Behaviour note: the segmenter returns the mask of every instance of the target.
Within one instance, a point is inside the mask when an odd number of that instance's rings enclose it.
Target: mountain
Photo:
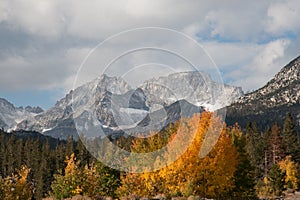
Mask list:
[[[16,107],[11,103],[6,100],[7,99],[0,98],[0,127],[6,130],[8,129],[15,128],[16,125],[25,119],[33,118],[36,115],[42,112],[44,111],[39,107],[32,107],[28,106],[24,108],[22,107]]]
[[[166,76],[152,79],[144,82],[141,87],[145,92],[146,96],[148,97],[147,101],[148,105],[157,104],[161,104],[164,102],[167,104],[173,103],[180,99],[184,99],[195,105],[199,106],[203,106],[210,110],[216,110],[230,104],[244,94],[240,87],[235,87],[213,81],[211,77],[207,74],[203,72],[179,72],[181,73],[176,73]]]
[[[38,115],[33,118],[26,119],[19,123],[17,127],[18,130],[26,130],[30,131],[34,130],[54,137],[61,138],[65,138],[69,135],[73,135],[76,139],[77,133],[73,117],[73,110],[79,111],[87,109],[92,109],[98,106],[98,104],[101,109],[101,115],[99,119],[108,123],[110,123],[111,115],[105,107],[105,105],[99,105],[99,103],[104,102],[108,95],[113,93],[118,94],[124,93],[129,91],[130,87],[123,79],[115,77],[109,77],[105,75],[101,75],[100,77],[71,91],[63,98],[56,103],[55,106],[44,112]]]
[[[159,129],[177,120],[182,116],[190,116],[197,112],[203,112],[201,106],[207,107],[212,110],[218,108],[228,105],[243,94],[241,88],[225,85],[215,82],[206,74],[202,72],[181,72],[158,78],[145,81],[140,87],[133,89],[120,77],[110,77],[104,74],[94,80],[79,87],[69,93],[63,98],[56,103],[54,107],[31,118],[27,118],[17,125],[17,130],[21,130],[38,131],[51,136],[59,138],[64,138],[68,135],[73,135],[76,139],[77,135],[77,131],[90,137],[96,137],[100,134],[120,134],[134,132],[144,132],[154,129]]]
[[[252,121],[256,121],[259,127],[263,128],[271,125],[276,122],[282,123],[284,121],[287,112],[290,112],[293,116],[295,120],[298,130],[300,126],[300,56],[299,56],[286,65],[280,72],[276,74],[274,78],[269,81],[266,85],[259,89],[253,92],[247,94],[243,96],[233,104],[227,108],[227,116],[226,120],[229,125],[237,122],[243,127],[245,127],[247,122]]]

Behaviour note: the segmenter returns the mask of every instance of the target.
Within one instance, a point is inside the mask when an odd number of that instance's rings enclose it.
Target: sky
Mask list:
[[[223,1],[209,0],[162,0],[158,1],[144,0],[121,0],[117,1],[95,0],[86,1],[74,0],[29,0],[25,1],[17,0],[0,0],[0,97],[5,98],[18,106],[40,106],[45,109],[50,107],[72,89],[75,81],[79,80],[78,85],[90,80],[92,76],[85,74],[83,69],[78,77],[78,71],[83,66],[87,66],[86,71],[95,76],[99,74],[110,58],[132,48],[131,42],[145,46],[144,41],[156,42],[162,47],[174,48],[194,59],[198,56],[197,51],[185,39],[193,40],[199,43],[204,50],[198,54],[209,55],[220,74],[223,81],[228,84],[242,87],[244,91],[250,91],[260,88],[265,84],[286,64],[300,54],[300,11],[300,0],[255,0],[251,1],[233,0]],[[168,52],[161,52],[163,56],[150,51],[132,53],[124,60],[114,67],[116,75],[121,72],[129,74],[127,66],[143,66],[143,70],[133,71],[127,80],[136,80],[146,74],[150,77],[157,73],[157,66],[165,66],[180,65]],[[162,32],[145,32],[141,35],[134,32],[128,35],[121,35],[100,48],[96,55],[83,65],[82,64],[92,50],[108,38],[123,31],[142,28],[143,27],[162,27]],[[182,67],[177,66],[175,70],[183,70],[186,63],[182,63]],[[173,30],[174,35],[168,35],[164,30]],[[142,63],[155,63],[159,65],[152,67]],[[205,66],[210,64],[202,62]],[[174,31],[181,33],[176,35]]]

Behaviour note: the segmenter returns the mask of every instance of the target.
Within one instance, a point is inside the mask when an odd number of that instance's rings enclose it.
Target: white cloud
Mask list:
[[[3,1],[2,3],[1,1],[0,8],[0,22],[7,20],[8,16],[8,14],[10,6],[8,5],[8,1]]]
[[[30,0],[26,1],[8,0],[4,0],[3,3],[6,4],[6,16],[4,20],[13,28],[17,30],[21,29],[28,33],[33,35],[50,37],[50,38],[59,36],[63,32],[65,24],[64,23],[64,19],[63,14],[59,12],[59,1],[53,0],[54,1],[42,0],[38,1]]]
[[[226,71],[233,70],[242,66],[246,65],[252,61],[252,60],[262,49],[261,45],[250,43],[237,42],[233,43],[217,42],[204,42],[203,44],[214,60],[221,71]]]
[[[220,68],[226,80],[230,80],[233,84],[242,85],[246,90],[259,87],[272,77],[291,57],[289,51],[291,40],[286,40],[281,38],[283,34],[292,32],[299,38],[300,25],[298,21],[300,13],[296,11],[300,4],[298,0],[275,1],[270,0],[264,1],[182,1],[164,0],[160,1],[140,0],[103,1],[93,0],[87,2],[76,0],[48,0],[34,1],[2,0],[0,6],[0,30],[5,31],[3,24],[8,25],[10,31],[29,33],[28,46],[22,49],[16,45],[12,50],[2,49],[0,67],[5,72],[0,74],[0,85],[11,89],[28,87],[43,88],[50,88],[64,87],[67,91],[71,86],[77,69],[86,55],[92,47],[111,35],[127,29],[146,26],[158,26],[170,28],[183,32],[200,41],[205,46]],[[130,41],[139,41],[141,45],[145,41],[159,39],[159,34],[148,34],[143,37],[132,37],[114,45],[105,47],[105,53],[91,60],[90,64],[97,68],[100,60],[105,63],[110,56],[123,49],[130,48]],[[190,55],[189,59],[200,57],[196,50],[187,46],[183,40],[171,39],[158,41],[162,47],[176,48],[180,51],[185,50]],[[139,59],[133,56],[130,64],[137,65],[147,60],[140,55]],[[81,81],[85,82],[93,75],[93,71],[83,76]],[[38,76],[32,79],[32,74],[39,72]],[[161,63],[169,64],[162,58]],[[201,60],[203,65],[210,62]],[[293,55],[299,53],[293,49]],[[8,79],[13,76],[17,77],[14,79]],[[270,38],[275,38],[271,43]]]
[[[7,21],[12,26],[23,29],[32,34],[41,36],[52,37],[68,34],[74,36],[87,39],[102,39],[114,33],[127,29],[145,26],[159,26],[171,28],[178,30],[189,30],[193,27],[200,31],[200,33],[214,36],[219,35],[226,38],[243,39],[251,38],[258,33],[263,30],[261,21],[265,16],[266,7],[268,4],[258,1],[259,5],[252,1],[252,3],[231,1],[224,2],[214,1],[180,1],[176,2],[168,0],[158,1],[143,0],[115,1],[104,0],[100,1],[94,0],[87,2],[76,0],[67,0],[63,1],[55,0],[42,0],[37,2],[33,0],[26,1],[10,0],[5,0],[1,10],[3,15],[0,19]]]
[[[284,57],[286,48],[287,48],[290,43],[290,41],[286,39],[281,39],[279,40],[278,40],[268,43],[260,54],[256,57],[255,58],[253,63],[254,67],[255,70],[259,70],[262,72],[266,72],[270,71],[271,68],[273,72],[279,70],[277,69],[274,70],[273,65],[277,60],[283,57]]]
[[[286,51],[290,44],[290,40],[286,39],[279,39],[266,44],[264,44],[259,46],[259,51],[257,51],[256,55],[252,57],[252,61],[243,66],[232,71],[227,76],[234,78],[233,84],[237,85],[241,85],[245,90],[249,90],[256,89],[262,86],[274,76],[283,66],[285,64],[289,61],[286,56]]]
[[[224,9],[217,9],[209,11],[206,16],[205,19],[207,26],[210,30],[210,34],[212,37],[219,36],[227,39],[242,40],[246,40],[251,39],[256,37],[260,37],[259,34],[263,29],[263,12],[258,12],[262,8],[258,9],[254,8],[250,4],[248,9],[242,8],[243,9],[238,9],[234,6]]]
[[[69,76],[72,71],[67,62],[65,62],[64,56],[58,56],[60,55],[59,51],[57,54],[50,53],[45,55],[40,55],[37,49],[27,49],[25,54],[28,54],[32,56],[28,56],[12,55],[7,55],[1,60],[0,65],[1,72],[0,75],[0,90],[6,90],[8,91],[30,89],[40,89],[38,90],[60,88],[64,82],[65,78]]]
[[[300,1],[296,0],[283,0],[285,1],[278,2],[271,5],[270,6],[267,13],[268,19],[266,29],[269,32],[275,35],[278,35],[290,32],[295,33],[299,33],[300,29],[300,24],[299,22],[300,14],[299,10],[300,6]]]

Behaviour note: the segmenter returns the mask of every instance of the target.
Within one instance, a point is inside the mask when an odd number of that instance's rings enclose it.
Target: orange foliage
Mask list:
[[[237,152],[233,144],[233,138],[227,133],[226,128],[212,113],[205,112],[200,115],[196,115],[189,119],[183,119],[178,129],[174,129],[169,140],[169,144],[167,149],[166,154],[172,152],[172,156],[176,156],[180,157],[176,161],[165,167],[156,171],[152,172],[136,174],[132,173],[127,173],[121,178],[122,185],[118,192],[124,195],[133,194],[141,196],[153,196],[157,194],[163,193],[169,196],[178,196],[199,195],[213,198],[219,195],[223,195],[230,191],[234,186],[233,178],[237,163]],[[144,144],[134,142],[134,148],[145,148]],[[189,144],[185,151],[179,151],[183,144]],[[154,142],[151,139],[148,143]],[[208,155],[203,156],[203,152]],[[160,158],[156,158],[159,162]]]

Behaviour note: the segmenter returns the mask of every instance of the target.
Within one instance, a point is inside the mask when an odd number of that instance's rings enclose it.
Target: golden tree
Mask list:
[[[18,173],[19,174],[14,174],[11,176],[9,176],[4,179],[0,178],[0,187],[1,185],[0,192],[0,198],[4,200],[18,199],[31,200],[33,195],[33,185],[29,183],[28,184],[27,178],[30,171],[30,169],[25,166],[22,166]]]
[[[227,194],[234,186],[233,178],[237,163],[237,153],[233,143],[233,138],[227,133],[226,129],[217,117],[213,117],[213,113],[203,112],[200,118],[196,115],[190,119],[185,119],[181,120],[181,124],[177,130],[171,134],[168,147],[165,154],[172,154],[172,156],[179,157],[176,161],[165,167],[156,171],[137,174],[134,173],[126,174],[121,178],[122,186],[119,190],[120,193],[131,194],[135,194],[141,196],[148,195],[152,196],[161,193],[171,196],[179,196],[198,195],[210,197],[215,197]],[[185,151],[180,151],[181,145],[187,142],[189,145]],[[134,144],[134,148],[141,147],[146,148],[143,144],[138,142]],[[172,159],[170,156],[162,156],[165,158]],[[153,141],[150,140],[150,148]],[[159,162],[159,157],[155,159]],[[178,142],[174,142],[175,138]],[[207,152],[208,154],[204,156]]]
[[[78,163],[76,163],[76,159],[74,153],[72,153],[70,157],[67,156],[65,161],[67,165],[66,166],[63,174],[61,171],[59,174],[55,174],[54,176],[54,180],[51,186],[53,193],[54,196],[59,199],[67,198],[81,193],[82,191],[81,185],[82,183],[82,179],[81,172],[78,168]]]
[[[290,188],[296,190],[298,189],[298,175],[299,177],[298,170],[298,164],[291,160],[291,156],[285,156],[287,157],[283,160],[279,162],[279,166],[281,170],[285,173],[285,188]]]

